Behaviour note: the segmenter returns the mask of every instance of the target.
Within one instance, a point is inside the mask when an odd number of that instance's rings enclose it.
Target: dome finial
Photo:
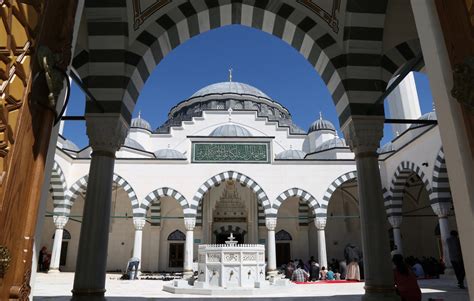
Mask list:
[[[141,119],[141,110],[139,110],[138,114],[138,118]]]
[[[319,114],[320,120],[324,119],[322,117],[322,112],[320,110]]]
[[[232,74],[233,68],[231,67],[228,69],[229,73],[229,82],[232,82]]]

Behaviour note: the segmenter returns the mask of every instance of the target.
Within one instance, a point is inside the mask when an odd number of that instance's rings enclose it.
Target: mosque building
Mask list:
[[[295,124],[288,109],[252,85],[231,81],[206,86],[172,108],[168,114],[168,120],[154,129],[141,113],[133,120],[125,142],[118,152],[114,172],[107,263],[107,271],[122,271],[128,259],[133,256],[141,258],[141,271],[189,271],[196,260],[198,244],[221,243],[232,233],[241,244],[266,244],[267,269],[271,270],[295,258],[307,261],[312,255],[325,267],[332,258],[343,259],[344,246],[351,243],[361,248],[361,232],[356,164],[353,154],[333,124],[320,114],[306,131]],[[386,227],[392,248],[407,255],[443,258],[449,264],[447,251],[442,243],[444,235],[456,227],[438,125],[408,125],[403,128],[397,127],[397,137],[378,150],[387,219]],[[41,243],[52,251],[51,271],[75,271],[85,194],[87,189],[91,147],[81,149],[61,135],[56,150],[47,210],[48,217],[44,224]],[[395,93],[389,103],[399,102],[400,112],[410,112],[410,118],[437,119],[434,111],[420,117],[419,108],[411,109],[403,105],[404,98],[417,96]],[[391,105],[391,115],[397,114],[396,105]]]

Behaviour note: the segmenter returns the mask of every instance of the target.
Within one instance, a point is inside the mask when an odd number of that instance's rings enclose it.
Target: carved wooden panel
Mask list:
[[[29,1],[28,4],[10,0],[0,0],[0,101],[0,195],[3,195],[3,180],[8,172],[8,168],[10,159],[10,151],[15,141],[17,124],[27,89],[29,76],[31,72],[30,65],[30,50],[31,50],[40,10],[39,1]],[[3,199],[0,199],[0,210],[3,205]]]

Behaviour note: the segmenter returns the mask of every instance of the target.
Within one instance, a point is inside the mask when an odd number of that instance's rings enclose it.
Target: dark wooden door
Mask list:
[[[67,257],[68,241],[63,241],[62,244],[60,258],[60,266],[65,266],[66,264]]]
[[[282,264],[286,264],[290,261],[291,257],[290,247],[290,243],[276,243],[276,255],[277,265],[278,267],[282,265]]]
[[[184,261],[184,243],[170,243],[169,256],[169,267],[183,267]]]

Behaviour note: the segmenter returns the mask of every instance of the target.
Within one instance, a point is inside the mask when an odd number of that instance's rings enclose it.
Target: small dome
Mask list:
[[[70,150],[75,151],[79,151],[79,147],[71,141],[69,140],[64,140],[62,143],[62,149]]]
[[[388,153],[391,152],[395,151],[395,150],[392,143],[390,142],[387,143],[380,148],[379,148],[377,152],[380,154]]]
[[[145,151],[144,147],[136,141],[135,140],[128,137],[127,136],[123,145],[124,146],[140,150]]]
[[[333,124],[329,121],[322,118],[322,114],[320,112],[320,118],[312,123],[308,131],[308,133],[321,130],[330,130],[335,132],[336,130]]]
[[[419,120],[437,120],[437,116],[435,111],[431,111],[431,112],[423,114],[422,116],[417,119]],[[421,124],[413,124],[409,127],[412,128],[417,128],[425,125]]]
[[[276,159],[293,159],[291,160],[298,159],[304,159],[306,155],[306,153],[302,151],[298,150],[290,149],[277,154],[275,158]]]
[[[259,97],[262,97],[270,99],[271,98],[260,90],[250,85],[238,82],[228,82],[222,82],[209,85],[199,90],[193,94],[190,98],[199,97],[211,94],[229,94],[229,93],[245,95],[251,95]]]
[[[336,136],[336,137],[330,140],[324,142],[315,149],[315,153],[316,152],[322,151],[330,149],[335,148],[347,147],[345,140]]]
[[[134,128],[140,128],[145,129],[151,131],[151,127],[150,123],[146,121],[147,120],[141,118],[141,113],[140,111],[137,118],[132,119],[131,123],[131,127]]]
[[[214,129],[210,134],[210,136],[217,137],[251,137],[252,135],[248,130],[238,125],[234,124],[225,124]]]
[[[156,158],[161,159],[186,159],[185,155],[182,153],[178,151],[173,149],[168,148],[166,149],[161,149],[157,150],[154,154],[155,154]]]

